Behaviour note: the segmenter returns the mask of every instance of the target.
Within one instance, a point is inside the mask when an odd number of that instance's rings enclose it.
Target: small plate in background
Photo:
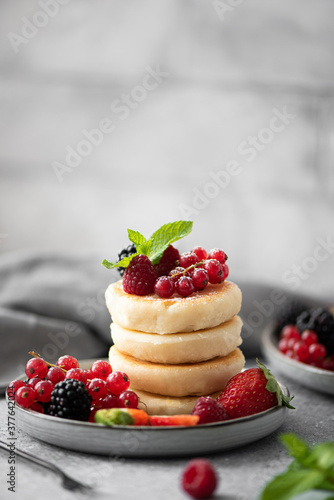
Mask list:
[[[261,349],[264,355],[270,364],[272,369],[285,374],[288,377],[298,382],[302,385],[318,391],[334,395],[334,372],[314,367],[294,360],[285,355],[278,350],[278,338],[274,331],[274,323],[269,323],[262,332],[261,341]]]

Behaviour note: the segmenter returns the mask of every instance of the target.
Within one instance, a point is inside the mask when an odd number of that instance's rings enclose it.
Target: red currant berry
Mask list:
[[[228,277],[229,273],[229,268],[227,264],[225,263],[226,264],[222,264],[223,281]]]
[[[183,297],[186,297],[192,294],[195,290],[195,286],[191,277],[183,276],[176,282],[176,290],[179,295]]]
[[[118,395],[118,406],[121,408],[127,408],[125,407],[137,409],[139,401],[138,395],[135,392],[130,390],[127,390]]]
[[[36,401],[29,407],[29,409],[37,412],[40,413],[44,414],[44,408],[41,403],[40,403]]]
[[[154,291],[159,297],[164,298],[168,298],[172,296],[175,290],[175,287],[174,282],[170,277],[164,276],[160,276],[155,283],[154,287]]]
[[[117,408],[118,406],[118,395],[114,394],[107,394],[105,397],[100,400],[100,402],[101,408],[105,409],[112,408]]]
[[[312,344],[317,343],[318,341],[318,336],[316,332],[312,330],[304,330],[301,335],[301,339],[309,346]]]
[[[65,356],[62,356],[57,360],[56,365],[68,371],[69,370],[73,368],[79,368],[79,363],[77,359],[72,356],[68,355],[63,355]]]
[[[59,367],[51,367],[48,371],[45,378],[51,382],[55,385],[55,384],[64,380],[66,375],[64,371]]]
[[[195,499],[202,499],[211,497],[217,486],[218,479],[214,468],[210,462],[205,459],[198,458],[190,461],[183,471],[181,479],[181,484],[184,491]]]
[[[99,378],[103,380],[106,380],[109,374],[112,373],[112,368],[109,362],[102,360],[98,360],[93,363],[93,364],[90,369],[91,376],[92,380],[94,378]]]
[[[14,400],[15,398],[16,391],[21,387],[26,387],[26,383],[22,380],[14,379],[7,387],[7,395],[10,400]]]
[[[306,362],[309,356],[309,347],[302,341],[298,341],[294,343],[293,350],[295,354],[296,359],[301,362]]]
[[[288,350],[292,349],[293,350],[294,345],[301,340],[299,339],[300,340],[293,338],[291,338],[287,340],[287,344]]]
[[[48,380],[43,380],[39,382],[38,382],[35,387],[36,399],[41,402],[49,402],[51,399],[51,394],[54,387],[54,384]]]
[[[174,283],[174,284],[183,276],[189,276],[189,274],[185,269],[185,268],[178,266],[169,272],[169,275],[168,275]]]
[[[109,391],[113,394],[117,395],[124,391],[128,389],[130,382],[128,376],[123,372],[119,371],[115,371],[109,375],[106,382],[107,382],[107,386]]]
[[[25,372],[28,378],[39,377],[43,379],[45,376],[49,368],[46,362],[46,361],[41,358],[31,358],[27,363],[25,368]]]
[[[188,268],[189,267],[199,262],[200,260],[196,254],[192,252],[188,252],[180,255],[179,263],[180,267]]]
[[[218,260],[214,259],[210,259],[205,262],[204,267],[207,271],[209,276],[209,282],[213,284],[217,284],[222,282],[223,280],[223,272],[221,263]]]
[[[196,246],[192,251],[193,254],[194,252],[197,256],[199,260],[206,260],[207,258],[207,252],[203,247],[199,246]]]
[[[309,346],[309,350],[310,360],[312,362],[316,362],[324,360],[326,356],[326,347],[322,344],[318,343],[314,343]]]
[[[34,402],[35,400],[35,391],[33,388],[29,387],[25,386],[27,387],[20,387],[16,392],[15,397],[16,403],[17,403],[23,407],[26,408],[30,407]]]
[[[209,281],[209,277],[208,273],[205,269],[201,268],[195,268],[192,274],[192,278],[194,286],[195,286],[196,290],[201,290],[205,288]]]
[[[217,260],[222,264],[224,264],[227,259],[227,256],[223,250],[216,248],[211,250],[210,251],[207,258],[209,259],[213,259]]]
[[[105,380],[97,378],[93,378],[89,383],[87,387],[88,389],[89,394],[91,395],[93,400],[96,400],[104,397],[107,393],[107,385]]]
[[[73,368],[69,370],[68,370],[65,376],[66,379],[70,378],[72,379],[76,379],[83,382],[86,386],[88,380],[89,372],[88,370],[79,368]]]
[[[283,353],[285,355],[289,348],[288,344],[288,340],[284,338],[281,338],[278,343],[278,347],[279,351]]]
[[[291,325],[293,324],[289,325],[285,325],[281,331],[281,337],[283,338],[290,339],[301,340],[301,339],[300,333],[296,325]]]
[[[40,383],[38,382],[45,380],[39,377],[35,377],[31,379],[30,378],[26,385],[33,388],[34,390],[36,385],[38,383]]]

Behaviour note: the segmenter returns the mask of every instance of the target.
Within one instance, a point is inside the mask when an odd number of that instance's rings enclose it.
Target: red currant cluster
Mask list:
[[[219,249],[212,249],[209,253],[202,247],[198,246],[191,251],[180,255],[178,261],[178,266],[169,271],[168,275],[159,277],[155,282],[154,287],[154,291],[160,298],[170,298],[175,292],[184,298],[196,291],[204,289],[208,283],[215,284],[223,282],[227,277],[229,273],[229,269],[226,263],[227,256],[223,250]]]
[[[40,413],[47,413],[47,407],[51,399],[52,392],[57,383],[67,379],[76,379],[84,383],[92,399],[91,411],[89,421],[94,422],[94,414],[99,409],[106,408],[138,408],[139,399],[134,391],[128,389],[130,384],[128,376],[124,372],[114,371],[108,361],[100,360],[95,361],[89,369],[80,368],[78,360],[74,356],[67,355],[61,356],[57,361],[56,365],[47,362],[36,354],[31,352],[35,356],[26,363],[25,372],[28,379],[24,381],[19,379],[12,381],[7,388],[7,395],[22,407],[30,409]]]
[[[300,332],[297,326],[293,324],[288,324],[283,327],[280,333],[280,339],[278,345],[278,349],[287,356],[298,361],[320,368],[334,371],[334,355],[328,356],[326,348],[323,344],[318,342],[318,336],[316,332],[310,329],[306,329]]]

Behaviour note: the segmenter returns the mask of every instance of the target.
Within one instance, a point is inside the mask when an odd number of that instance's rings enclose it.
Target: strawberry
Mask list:
[[[217,397],[217,401],[221,404],[228,414],[230,418],[237,418],[255,414],[269,409],[275,406],[286,406],[293,409],[290,403],[292,397],[285,396],[275,378],[265,366],[257,360],[257,367],[246,370],[232,377],[221,394]]]
[[[94,422],[99,423],[109,426],[125,425],[144,426],[148,425],[149,421],[148,415],[145,411],[140,409],[122,408],[113,408],[109,409],[100,409],[96,412],[94,416]]]
[[[183,415],[153,415],[149,417],[149,424],[152,426],[193,426],[197,425],[200,417],[196,415],[185,414]]]

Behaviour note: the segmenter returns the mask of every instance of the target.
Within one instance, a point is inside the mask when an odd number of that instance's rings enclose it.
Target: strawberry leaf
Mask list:
[[[269,392],[276,393],[278,404],[278,406],[285,406],[291,409],[296,409],[289,403],[293,399],[293,395],[292,397],[284,395],[280,386],[277,381],[268,368],[257,359],[256,361],[258,368],[262,369],[267,380],[266,388]]]

